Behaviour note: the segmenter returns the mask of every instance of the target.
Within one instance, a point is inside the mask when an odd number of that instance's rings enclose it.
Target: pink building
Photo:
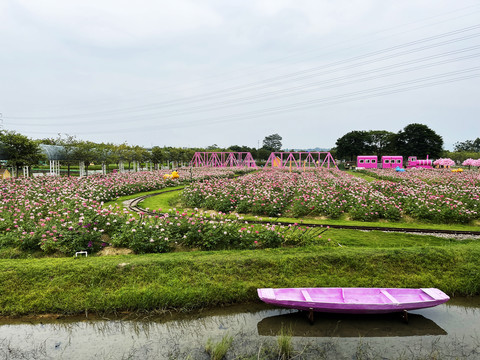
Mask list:
[[[392,168],[396,168],[397,166],[401,168],[403,168],[403,157],[401,156],[382,156],[381,161],[382,159],[382,167],[383,169]]]
[[[376,156],[359,155],[358,157],[357,155],[357,168],[377,168],[378,162],[378,157]]]

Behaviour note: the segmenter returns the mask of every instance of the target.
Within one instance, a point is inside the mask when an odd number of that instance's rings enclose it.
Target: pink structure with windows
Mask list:
[[[327,168],[334,167],[338,169],[334,159],[330,153],[331,152],[272,152],[267,161],[264,167],[278,168],[282,169],[289,168],[303,169],[307,167],[314,167],[316,168],[326,166]]]
[[[195,153],[189,165],[193,167],[246,167],[257,168],[257,165],[250,152],[195,152]]]
[[[401,156],[382,156],[381,161],[382,159],[382,167],[383,169],[400,167],[401,168],[403,168],[403,157]]]
[[[368,169],[369,168],[377,168],[378,162],[378,157],[375,155],[361,155],[357,156],[357,168],[364,168]]]
[[[429,159],[428,158],[428,154],[425,160],[418,160],[416,156],[409,156],[408,159],[407,168],[423,168],[432,169],[433,167],[433,161]]]

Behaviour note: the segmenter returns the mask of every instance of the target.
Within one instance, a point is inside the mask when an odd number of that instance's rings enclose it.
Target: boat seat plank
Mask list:
[[[310,302],[314,302],[313,301],[311,297],[307,290],[303,289],[302,288],[301,292],[304,297],[306,301]]]
[[[262,296],[268,299],[276,299],[276,295],[275,294],[274,289],[270,288],[265,288],[267,289],[262,289]]]
[[[422,288],[421,290],[433,299],[437,299],[437,292],[435,290],[437,289]]]
[[[393,303],[395,304],[399,304],[399,301],[392,295],[386,290],[382,289],[381,292],[384,295]]]

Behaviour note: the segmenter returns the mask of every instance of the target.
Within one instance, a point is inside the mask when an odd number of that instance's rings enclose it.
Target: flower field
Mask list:
[[[185,203],[189,206],[206,208],[224,212],[252,213],[257,215],[302,217],[307,216],[320,216],[333,219],[343,217],[363,221],[376,221],[380,219],[396,221],[408,216],[417,220],[438,223],[453,223],[468,224],[480,218],[480,177],[478,172],[468,171],[461,173],[453,173],[447,170],[408,171],[401,173],[385,169],[373,170],[366,172],[379,180],[370,182],[342,171],[321,169],[321,170],[303,172],[271,171],[250,174],[238,179],[212,179],[192,184],[185,189],[183,194]]]
[[[28,251],[42,251],[46,253],[61,253],[70,255],[81,250],[96,251],[110,244],[121,247],[127,247],[138,253],[170,251],[179,246],[203,249],[247,248],[276,247],[290,240],[300,244],[303,240],[303,236],[292,236],[298,229],[290,227],[282,228],[271,225],[249,225],[221,214],[214,221],[200,212],[162,214],[138,218],[116,206],[104,207],[104,202],[123,196],[177,185],[184,181],[226,178],[235,175],[230,169],[188,169],[179,171],[179,179],[164,178],[165,171],[145,172],[77,178],[55,177],[41,177],[4,181],[0,183],[2,197],[0,201],[0,247],[13,247]]]
[[[255,172],[234,179],[232,171],[225,169],[196,168],[179,170],[179,179],[164,177],[165,171],[132,173],[78,178],[44,177],[11,180],[1,182],[0,217],[0,247],[11,247],[29,251],[70,254],[82,250],[97,251],[108,245],[130,248],[137,253],[166,252],[181,248],[210,250],[217,249],[252,249],[304,244],[320,240],[322,229],[317,230],[296,225],[289,226],[248,224],[238,213],[244,213],[273,217],[286,216],[300,218],[307,216],[319,216],[332,219],[343,218],[365,221],[389,220],[396,221],[406,217],[437,223],[471,223],[479,219],[480,177],[477,172],[452,173],[446,170],[396,172],[389,170],[373,170],[365,173],[377,179],[370,182],[344,172],[326,169],[302,172],[272,171]],[[123,196],[177,185],[187,183],[182,199],[186,207],[217,210],[217,215],[206,214],[197,210],[186,212],[173,211],[166,214],[158,210],[158,215],[143,215],[140,219],[116,206],[104,206],[104,202]]]

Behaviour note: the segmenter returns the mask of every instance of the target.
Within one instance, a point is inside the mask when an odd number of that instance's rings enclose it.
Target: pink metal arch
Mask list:
[[[272,152],[267,161],[265,165],[265,168],[269,167],[288,168],[290,167],[298,169],[303,169],[307,167],[313,167],[317,168],[325,166],[329,169],[331,165],[338,169],[334,159],[330,152]]]
[[[195,152],[195,153],[190,163],[190,166],[197,167],[202,167],[206,166],[213,167],[246,167],[257,168],[257,165],[250,152]]]

